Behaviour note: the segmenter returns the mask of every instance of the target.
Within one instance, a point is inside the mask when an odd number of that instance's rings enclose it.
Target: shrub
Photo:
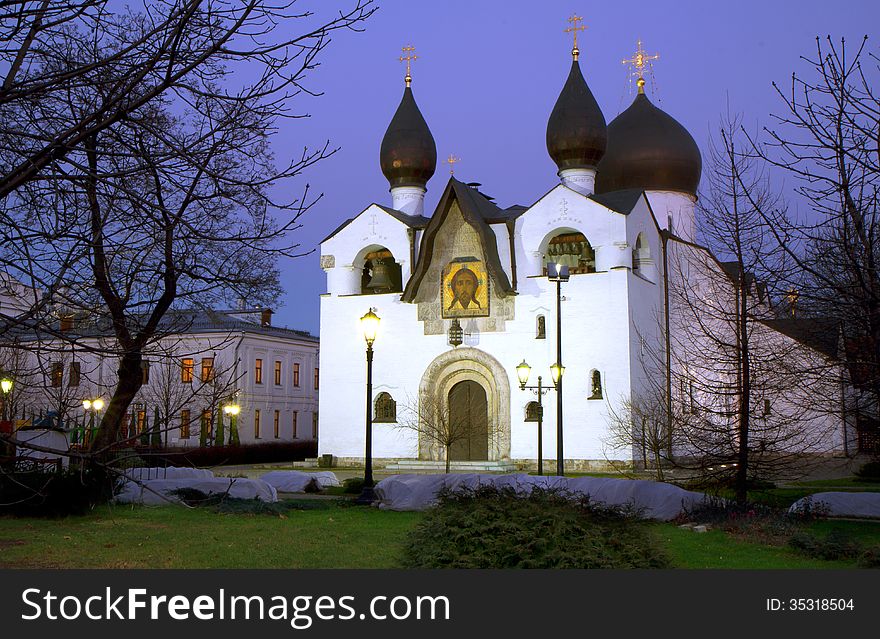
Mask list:
[[[865,550],[860,556],[858,562],[858,566],[862,568],[880,568],[880,546],[872,546]]]
[[[850,535],[838,530],[833,530],[824,537],[820,537],[806,532],[795,533],[789,541],[789,545],[802,554],[814,558],[828,560],[838,560],[855,559],[863,553],[862,545]]]
[[[402,563],[408,568],[652,568],[668,566],[668,561],[649,536],[644,523],[636,519],[631,512],[596,506],[586,498],[577,499],[561,493],[535,489],[529,496],[518,496],[509,488],[484,487],[476,489],[441,493],[437,506],[428,511],[406,541]]]
[[[354,477],[343,480],[343,494],[359,494],[362,492],[364,484],[364,479],[360,477]]]
[[[50,471],[41,470],[21,471],[0,470],[0,504],[4,504],[2,513],[20,516],[47,517],[51,518],[83,514],[99,504],[108,501],[114,493],[118,480],[102,469]]]
[[[186,506],[209,508],[219,514],[248,514],[259,515],[284,516],[291,511],[330,508],[333,504],[325,504],[317,501],[313,502],[289,500],[274,502],[265,502],[255,498],[251,499],[234,498],[224,494],[216,493],[210,495],[196,489],[188,488],[182,488],[170,492],[179,498]]]
[[[147,465],[160,466],[187,466],[194,467],[298,461],[317,456],[317,442],[311,441],[283,442],[260,444],[155,449],[151,448],[138,448],[137,453],[146,461]]]
[[[861,479],[867,481],[880,481],[880,461],[874,461],[863,464],[855,474]]]

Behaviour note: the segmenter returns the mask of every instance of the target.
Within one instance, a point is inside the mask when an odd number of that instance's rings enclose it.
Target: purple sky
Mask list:
[[[403,92],[404,64],[398,61],[403,45],[414,44],[418,58],[413,64],[413,92],[438,146],[438,169],[428,185],[425,214],[433,212],[450,172],[442,161],[452,152],[463,160],[456,167],[456,178],[476,182],[503,207],[515,204],[529,205],[559,182],[545,146],[546,122],[570,67],[571,35],[562,32],[574,10],[589,28],[579,35],[581,68],[608,121],[628,106],[634,96],[621,59],[631,57],[639,36],[647,53],[661,55],[654,65],[656,90],[648,96],[691,131],[705,157],[710,129],[716,127],[729,99],[732,112],[742,112],[747,127],[763,126],[780,105],[770,83],[789,84],[792,71],[809,73],[800,57],[815,54],[815,36],[845,37],[854,46],[880,22],[880,3],[866,0],[830,3],[826,0],[713,2],[705,1],[606,2],[467,0],[432,2],[384,0],[362,33],[336,33],[306,85],[324,93],[320,98],[303,98],[291,104],[294,111],[311,113],[311,119],[285,123],[274,143],[277,154],[329,141],[342,150],[302,176],[315,193],[324,192],[324,199],[305,216],[296,239],[310,250],[337,226],[373,202],[390,205],[389,187],[378,166],[379,144]],[[273,323],[319,333],[319,297],[326,287],[317,252],[280,264],[285,293]],[[871,40],[868,49],[880,54],[880,40]]]

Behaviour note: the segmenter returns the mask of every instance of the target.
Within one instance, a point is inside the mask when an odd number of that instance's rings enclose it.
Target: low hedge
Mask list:
[[[261,444],[197,447],[171,447],[160,449],[145,447],[136,447],[136,453],[149,466],[164,466],[195,467],[285,462],[300,461],[317,456],[317,443],[311,440],[295,442],[276,442]]]

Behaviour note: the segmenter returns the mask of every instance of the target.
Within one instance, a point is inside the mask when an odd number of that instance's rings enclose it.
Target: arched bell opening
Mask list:
[[[384,247],[372,247],[363,254],[361,269],[361,285],[360,290],[361,294],[373,294],[394,293],[403,291],[401,266],[395,259],[391,251]]]

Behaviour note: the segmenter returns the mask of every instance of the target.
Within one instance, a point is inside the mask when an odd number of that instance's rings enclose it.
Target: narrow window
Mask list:
[[[69,377],[69,385],[73,387],[79,386],[81,377],[81,362],[72,362],[70,366]]]
[[[183,358],[181,361],[181,381],[184,383],[192,383],[194,375],[194,360],[191,358]]]
[[[536,422],[541,421],[543,407],[536,401],[530,401],[525,408],[525,422]]]
[[[546,339],[546,330],[545,315],[538,315],[536,323],[536,339]]]
[[[145,430],[146,420],[146,411],[139,407],[136,412],[136,433],[140,434]]]
[[[190,436],[190,409],[182,409],[180,415],[180,439],[188,439]]]
[[[293,438],[296,439],[297,437],[297,430],[298,412],[293,410],[292,415],[292,428]]]
[[[282,365],[281,361],[274,361],[274,385],[281,385],[282,375]]]
[[[319,389],[319,369],[315,367],[314,372],[314,389],[317,390]]]
[[[56,388],[62,386],[63,379],[64,365],[62,362],[53,362],[51,365],[51,371],[50,376],[51,386]]]
[[[318,412],[314,412],[312,420],[312,438],[317,440],[318,434]]]
[[[591,373],[591,393],[588,399],[602,399],[603,397],[601,377],[601,373],[597,370],[593,370]]]
[[[767,416],[771,414],[771,403],[770,399],[764,399],[763,404],[763,416]]]
[[[142,384],[145,385],[149,383],[150,368],[150,364],[149,360],[142,360],[141,364],[142,374]]]
[[[201,363],[201,382],[211,382],[214,378],[214,357],[203,357]]]
[[[396,403],[388,392],[382,392],[377,397],[375,401],[374,412],[374,422],[385,423],[394,423],[397,421],[396,412]]]
[[[254,435],[255,439],[260,439],[260,410],[255,408],[254,415]]]
[[[204,433],[204,439],[209,442],[213,434],[213,418],[212,412],[209,408],[202,411],[201,418],[201,432]]]
[[[274,419],[273,424],[274,432],[274,436],[277,440],[280,436],[280,411],[275,409],[274,414]]]
[[[256,359],[255,362],[254,376],[254,380],[256,384],[262,384],[262,359]]]
[[[293,363],[293,387],[300,387],[300,363]]]

